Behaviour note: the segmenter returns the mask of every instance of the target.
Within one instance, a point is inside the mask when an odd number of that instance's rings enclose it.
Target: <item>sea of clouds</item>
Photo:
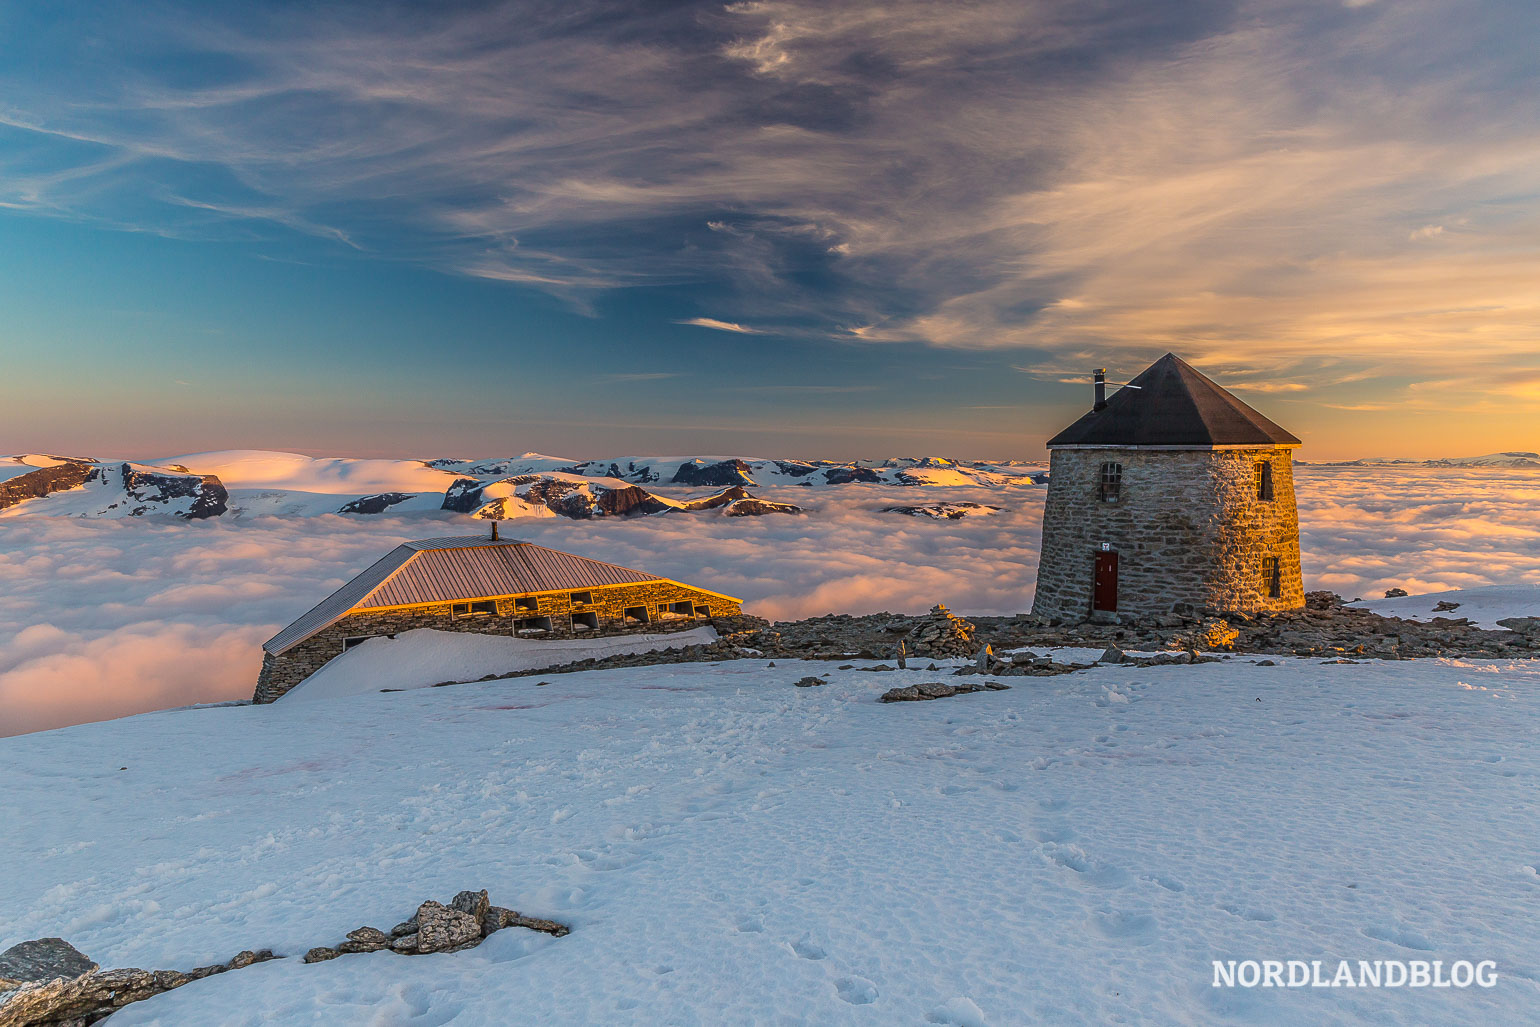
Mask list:
[[[485,524],[443,514],[411,517],[218,518],[199,522],[16,517],[0,522],[0,737],[184,704],[248,698],[260,666],[260,643],[392,547],[407,539],[473,533]],[[921,612],[939,601],[964,614],[1009,614],[1031,608],[1044,487],[927,489],[852,486],[835,489],[759,489],[763,496],[797,502],[807,515],[736,518],[676,515],[614,521],[532,520],[506,523],[505,534],[666,575],[742,597],[747,611],[778,620],[835,612]],[[1540,473],[1520,470],[1301,466],[1296,471],[1306,586],[1369,598],[1395,586],[1418,592],[1507,583],[1540,583]],[[973,500],[1006,508],[992,516],[938,521],[882,512],[889,505]]]

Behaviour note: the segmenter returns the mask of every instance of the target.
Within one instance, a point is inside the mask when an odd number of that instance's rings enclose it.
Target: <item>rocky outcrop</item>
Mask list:
[[[59,943],[76,955],[57,965],[62,972],[28,981],[9,989],[0,981],[0,1027],[85,1027],[111,1016],[118,1009],[206,977],[277,958],[270,950],[244,951],[226,963],[196,968],[190,971],[126,969],[102,970],[60,939],[43,939],[13,947],[6,955],[26,946],[45,946],[56,952],[61,951],[51,943]],[[73,967],[90,966],[84,972],[72,973]]]
[[[855,466],[839,466],[825,470],[824,477],[827,484],[836,485],[854,483],[883,483],[883,477],[876,471],[870,468]]]
[[[751,495],[742,485],[733,485],[714,495],[686,500],[666,499],[635,485],[622,484],[615,479],[586,479],[555,475],[519,475],[487,482],[472,478],[457,479],[446,492],[442,508],[486,519],[504,519],[538,511],[541,507],[559,516],[584,520],[599,517],[628,517],[670,512],[698,512],[721,508],[729,517],[768,513],[800,513],[800,507],[761,500]]]
[[[0,989],[13,988],[25,983],[50,980],[56,977],[73,978],[97,969],[98,965],[63,939],[51,937],[19,943],[0,954]]]
[[[41,498],[54,493],[79,487],[89,480],[95,470],[94,461],[78,458],[48,457],[62,462],[20,474],[0,482],[0,510],[32,499]]]
[[[383,513],[391,507],[416,497],[416,493],[405,493],[393,492],[362,497],[346,503],[338,510],[338,514],[356,514],[371,515]]]
[[[228,492],[218,476],[196,474],[148,468],[123,462],[120,469],[124,490],[128,500],[139,505],[127,511],[131,516],[147,513],[170,512],[189,520],[212,517],[227,512]],[[172,512],[169,507],[181,508]],[[183,504],[178,500],[192,500]]]
[[[882,512],[904,514],[910,516],[954,520],[969,516],[989,515],[999,511],[1001,507],[970,502],[951,502],[919,506],[894,506],[883,508]]]
[[[751,476],[751,467],[740,458],[712,463],[699,460],[681,464],[671,480],[673,484],[696,486],[716,486],[753,485],[757,484]]]
[[[551,920],[526,916],[514,910],[491,905],[487,890],[458,892],[447,905],[430,900],[423,902],[409,919],[398,924],[388,933],[373,927],[361,927],[349,933],[346,940],[335,947],[319,947],[309,950],[303,959],[307,963],[326,961],[347,954],[390,950],[399,954],[412,955],[459,951],[474,947],[491,934],[508,927],[519,927],[561,937],[569,933],[567,926]]]
[[[729,503],[725,509],[725,514],[730,517],[753,516],[778,513],[791,514],[800,514],[803,509],[792,504],[769,501],[750,496]]]
[[[937,682],[930,682],[895,688],[889,690],[879,697],[879,701],[886,703],[910,701],[925,701],[984,691],[1008,690],[1009,686],[994,680],[977,683],[948,684]]]

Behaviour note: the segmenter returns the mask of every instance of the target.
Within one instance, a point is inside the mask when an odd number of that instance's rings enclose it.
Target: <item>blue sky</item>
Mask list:
[[[230,446],[357,454],[736,452],[840,457],[919,453],[1028,458],[1085,403],[1087,369],[1104,364],[1124,380],[1168,349],[1179,352],[1304,437],[1308,456],[1449,455],[1540,445],[1540,140],[1536,5],[1516,2],[1221,0],[1155,5],[1122,2],[820,3],[770,0],[727,4],[101,4],[0,6],[0,449],[147,456]]]

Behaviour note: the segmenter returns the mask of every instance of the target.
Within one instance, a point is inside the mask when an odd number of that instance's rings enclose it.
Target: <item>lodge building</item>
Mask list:
[[[367,639],[417,628],[496,634],[531,639],[563,639],[674,631],[700,626],[706,619],[741,614],[741,600],[660,576],[519,541],[497,539],[495,528],[491,536],[442,538],[405,542],[267,641],[253,699],[259,704],[276,700],[336,656]]]

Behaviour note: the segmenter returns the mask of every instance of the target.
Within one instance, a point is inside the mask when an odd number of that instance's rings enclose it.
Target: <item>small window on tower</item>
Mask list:
[[[1256,496],[1259,501],[1269,502],[1274,499],[1273,472],[1272,463],[1268,461],[1260,461],[1255,464],[1254,475],[1256,490]]]
[[[1101,463],[1099,482],[1099,496],[1102,502],[1114,503],[1119,500],[1121,483],[1122,467],[1120,463],[1110,462]]]
[[[1265,556],[1262,562],[1262,572],[1263,584],[1269,598],[1281,598],[1281,574],[1279,557],[1273,556]]]

